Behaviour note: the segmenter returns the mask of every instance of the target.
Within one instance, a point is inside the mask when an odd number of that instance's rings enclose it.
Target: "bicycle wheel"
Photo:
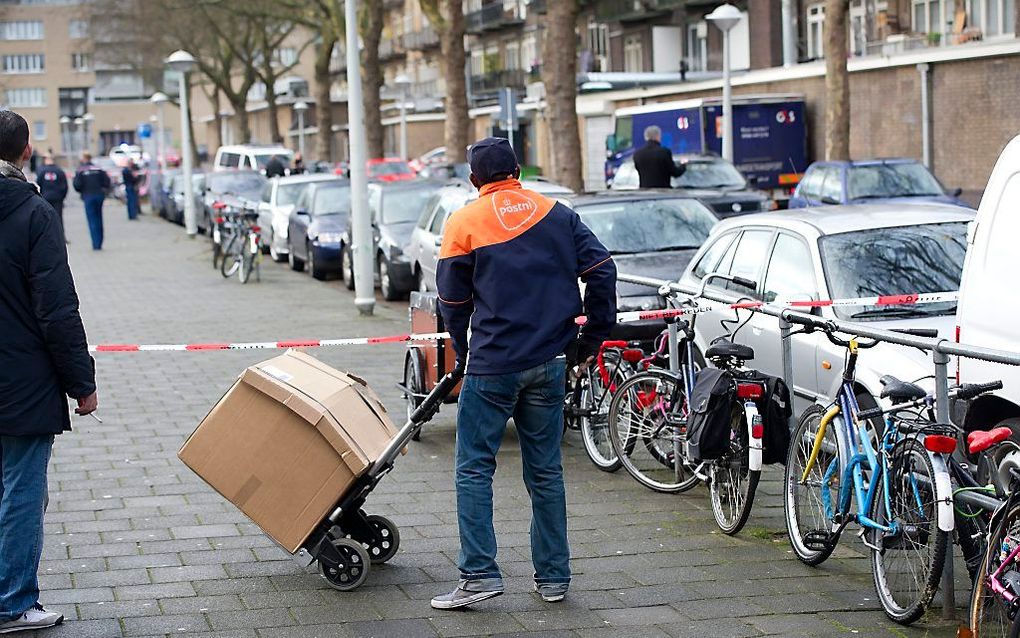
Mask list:
[[[993,592],[990,583],[990,576],[999,570],[1012,552],[1020,543],[1020,503],[1011,503],[988,537],[988,545],[972,590],[969,615],[969,626],[973,638],[1013,638],[1020,635],[1020,613],[1014,620],[1010,618],[1011,606],[1001,595]],[[1013,563],[1003,570],[1002,575],[1009,573],[1020,574],[1020,565],[1014,557]]]
[[[728,535],[733,535],[739,532],[745,524],[751,511],[755,492],[760,478],[760,471],[751,471],[749,467],[749,451],[746,419],[743,411],[738,404],[733,412],[730,448],[724,456],[709,465],[709,489],[714,517],[721,531]]]
[[[242,284],[246,284],[249,280],[253,270],[255,257],[246,245],[242,252],[239,262],[239,266],[238,273],[239,279]]]
[[[609,430],[609,409],[611,401],[610,389],[605,386],[601,374],[596,370],[586,375],[580,388],[580,398],[578,407],[582,414],[578,418],[585,450],[594,465],[599,469],[606,472],[615,472],[621,467],[621,463],[615,451]],[[606,362],[605,366],[611,383],[618,378],[616,371],[620,369],[620,363],[616,362]]]
[[[910,436],[898,442],[891,452],[887,469],[889,479],[880,484],[871,508],[871,519],[882,525],[896,524],[896,533],[870,532],[870,536],[879,549],[872,549],[871,557],[873,576],[877,594],[887,616],[899,624],[909,624],[920,618],[936,593],[941,578],[949,533],[938,528],[936,481],[935,469],[928,453],[919,439]],[[889,514],[885,513],[888,499]]]
[[[687,412],[686,399],[681,379],[665,371],[651,370],[633,376],[620,385],[613,397],[609,412],[609,432],[614,449],[623,467],[642,485],[659,492],[676,493],[692,489],[700,480],[684,455]],[[647,450],[649,442],[660,449],[672,449],[674,462],[668,467]],[[641,439],[646,445],[635,445]]]
[[[802,416],[791,438],[784,478],[784,509],[790,543],[799,560],[808,565],[815,566],[825,561],[833,551],[838,540],[838,536],[833,535],[834,523],[827,514],[823,498],[827,498],[834,508],[837,504],[842,473],[838,455],[838,444],[835,428],[839,423],[834,421],[827,426],[819,453],[805,479],[804,475],[816,438],[823,412],[819,406],[811,406]],[[828,470],[831,474],[825,477]]]

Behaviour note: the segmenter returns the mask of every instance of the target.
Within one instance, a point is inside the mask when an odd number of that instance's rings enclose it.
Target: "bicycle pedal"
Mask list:
[[[837,535],[832,532],[823,530],[814,530],[808,532],[803,535],[803,541],[805,546],[812,551],[825,551],[832,547],[835,542]]]

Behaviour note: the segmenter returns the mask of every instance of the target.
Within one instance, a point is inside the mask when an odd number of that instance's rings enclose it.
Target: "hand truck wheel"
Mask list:
[[[380,515],[368,515],[366,519],[379,535],[381,540],[376,543],[369,543],[366,549],[372,564],[383,564],[392,558],[398,550],[400,542],[400,535],[397,526],[389,519]]]
[[[370,564],[369,555],[361,543],[347,538],[339,538],[331,541],[340,558],[335,561],[324,556],[319,558],[318,565],[320,575],[335,589],[342,591],[351,591],[359,587],[367,578]]]
[[[422,357],[419,350],[412,348],[406,354],[404,366],[403,384],[406,391],[405,395],[407,415],[407,420],[410,421],[413,414],[422,401],[420,397],[426,393]],[[413,441],[419,441],[421,437],[420,427],[412,436]]]

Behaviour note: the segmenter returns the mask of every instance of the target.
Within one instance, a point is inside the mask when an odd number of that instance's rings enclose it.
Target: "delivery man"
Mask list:
[[[479,199],[452,214],[445,228],[437,270],[440,310],[466,374],[458,401],[456,483],[461,550],[459,558],[460,582],[452,592],[431,599],[434,609],[460,608],[504,593],[501,573],[495,560],[497,549],[493,523],[492,483],[498,450],[508,421],[513,416],[521,447],[525,481],[532,503],[531,545],[536,591],[547,603],[563,600],[570,582],[566,510],[560,447],[562,436],[567,350],[578,360],[586,360],[608,336],[616,315],[616,268],[609,253],[573,210],[558,202],[521,187],[519,163],[507,139],[486,138],[469,147],[470,180],[479,191]],[[584,313],[588,318],[579,336],[575,318]],[[583,305],[577,280],[586,282]]]

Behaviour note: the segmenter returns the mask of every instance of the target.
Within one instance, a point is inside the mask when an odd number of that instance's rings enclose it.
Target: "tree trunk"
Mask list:
[[[335,161],[332,150],[332,137],[333,115],[330,96],[330,89],[332,81],[330,73],[330,63],[337,40],[336,36],[324,37],[317,51],[314,71],[315,81],[316,120],[318,132],[316,136],[316,159],[331,162]]]
[[[847,67],[847,20],[849,9],[849,0],[827,0],[825,8],[824,36],[825,40],[826,75],[826,111],[825,154],[826,160],[850,160],[850,112],[849,79]]]
[[[448,160],[455,163],[466,162],[466,148],[471,141],[470,136],[471,123],[469,115],[465,69],[466,58],[464,42],[465,32],[465,22],[461,0],[442,0],[443,15],[446,28],[441,33],[441,52],[443,60],[442,65],[446,91],[445,100],[445,146]]]
[[[578,0],[560,0],[548,4],[543,56],[542,79],[546,89],[546,101],[550,120],[556,123],[556,131],[548,130],[554,162],[553,180],[577,192],[583,192],[580,134],[576,109],[577,82],[576,27],[579,10]]]
[[[281,133],[278,116],[279,109],[278,108],[277,97],[273,87],[267,85],[266,92],[267,107],[269,118],[270,136],[272,143],[279,145],[284,144],[284,139]]]
[[[364,120],[368,158],[379,158],[384,156],[384,134],[381,115],[381,103],[380,92],[383,85],[383,75],[379,58],[379,49],[384,19],[383,0],[365,0],[363,7],[365,13],[360,26],[363,49],[362,59]]]

